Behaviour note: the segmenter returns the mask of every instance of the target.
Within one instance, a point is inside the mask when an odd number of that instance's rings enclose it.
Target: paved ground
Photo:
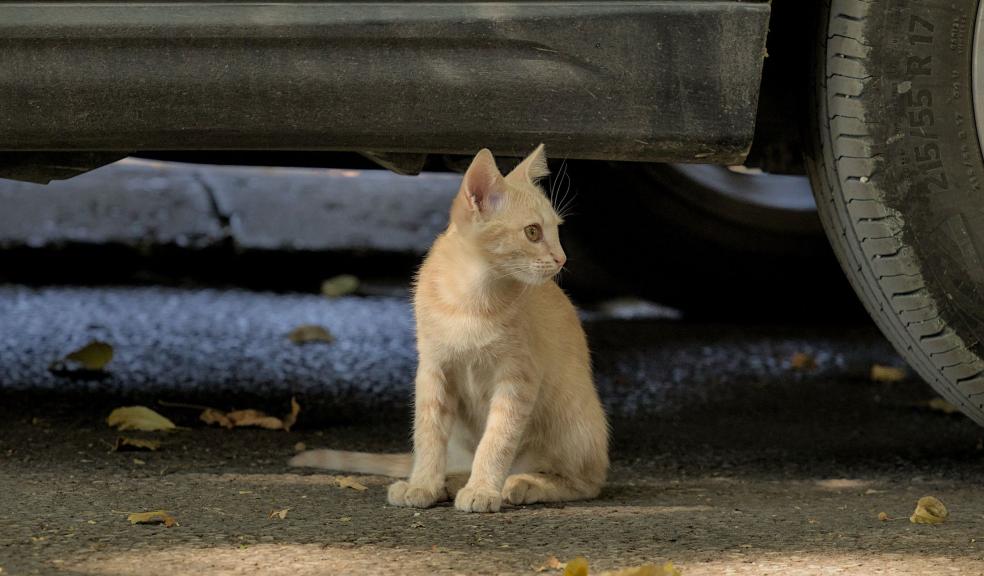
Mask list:
[[[490,516],[463,515],[446,506],[418,512],[385,505],[385,478],[363,478],[367,491],[339,488],[332,475],[294,471],[283,465],[297,444],[391,451],[407,449],[409,383],[414,364],[410,312],[403,294],[326,300],[316,296],[170,288],[29,288],[3,285],[0,290],[0,568],[7,574],[143,575],[148,574],[531,574],[551,553],[563,559],[585,554],[597,570],[671,559],[686,574],[984,574],[984,493],[978,488],[984,467],[981,430],[962,417],[928,409],[933,393],[917,380],[876,384],[867,377],[872,363],[901,365],[899,358],[870,326],[751,326],[695,324],[644,315],[626,320],[626,308],[586,315],[602,395],[612,416],[614,461],[610,483],[598,501],[561,506],[531,506]],[[165,400],[283,412],[293,394],[304,408],[294,432],[211,429],[197,422],[195,409],[157,407],[184,428],[169,434],[147,434],[165,443],[156,453],[110,453],[116,435],[103,419],[114,406]],[[65,379],[48,373],[50,361],[95,337],[113,343],[116,353],[108,377],[96,380]],[[907,519],[920,495],[941,497],[951,509],[951,520],[940,526],[912,525]],[[321,323],[337,337],[333,344],[297,347],[285,337],[294,326]],[[181,526],[130,526],[127,512],[168,509]],[[815,357],[816,369],[796,370],[790,360],[799,351]],[[269,513],[288,508],[284,520]]]
[[[44,185],[0,179],[0,248],[36,248],[110,244],[143,251],[172,247],[202,250],[272,250],[365,251],[422,254],[445,225],[449,200],[457,191],[460,175],[428,173],[413,177],[399,176],[383,170],[356,170],[207,166],[128,158],[67,180]]]

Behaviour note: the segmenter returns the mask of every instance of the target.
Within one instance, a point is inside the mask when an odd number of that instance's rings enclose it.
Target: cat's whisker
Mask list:
[[[567,165],[566,157],[562,162],[560,167],[551,182],[551,186],[549,199],[551,206],[556,206],[560,189],[565,179],[569,180],[566,167]]]
[[[504,270],[500,270],[500,272],[505,272],[499,275],[498,275],[491,280],[496,281],[509,277],[519,277],[519,275],[527,270],[527,267],[522,265],[512,265]]]
[[[570,209],[572,208],[577,197],[577,192],[574,192],[571,196],[557,211],[561,218],[565,218],[571,215]],[[565,196],[566,199],[566,193]]]
[[[563,195],[559,203],[559,207],[555,209],[555,211],[562,214],[564,210],[569,207],[568,195],[571,191],[571,182],[569,177],[566,173],[562,175],[562,181],[566,183],[561,185],[567,186],[564,190]],[[573,195],[570,200],[573,201]]]

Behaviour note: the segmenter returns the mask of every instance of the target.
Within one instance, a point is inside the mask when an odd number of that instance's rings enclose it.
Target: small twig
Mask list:
[[[207,406],[194,404],[176,402],[172,402],[163,400],[158,400],[158,404],[165,407],[182,408],[186,409],[205,410],[214,410],[216,409]]]

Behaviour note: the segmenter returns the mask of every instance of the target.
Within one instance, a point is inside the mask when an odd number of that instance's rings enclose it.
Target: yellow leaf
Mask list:
[[[108,363],[112,360],[114,352],[113,348],[110,344],[100,341],[92,341],[83,347],[67,355],[64,360],[76,362],[84,369],[94,371],[103,370]]]
[[[928,402],[928,408],[931,410],[941,412],[947,414],[951,414],[959,412],[959,409],[942,398],[934,398]]]
[[[577,557],[567,562],[562,576],[588,576],[588,567],[589,569],[588,561],[583,557]]]
[[[675,566],[672,562],[667,561],[661,566],[662,571],[662,575],[667,576],[682,576],[682,571]]]
[[[336,276],[324,281],[321,286],[321,293],[330,298],[335,298],[355,292],[358,288],[360,283],[357,277],[348,274]]]
[[[284,508],[286,509],[276,510],[272,511],[269,516],[271,518],[278,518],[282,520],[286,518],[290,508]]]
[[[891,519],[890,518],[886,512],[880,512],[878,515],[878,520],[884,522],[885,522]]]
[[[118,436],[112,450],[116,452],[129,451],[157,451],[160,447],[160,441]]]
[[[654,564],[647,564],[635,567],[631,567],[613,571],[605,571],[598,576],[681,576],[681,571],[674,566],[671,562],[667,562],[661,566],[657,566]]]
[[[550,570],[560,570],[565,569],[566,563],[562,562],[554,555],[550,555],[543,564],[533,569],[537,572],[542,572]]]
[[[353,477],[351,476],[345,476],[343,477],[338,477],[337,480],[338,486],[341,488],[348,488],[359,491],[365,491],[369,488],[362,484]]]
[[[48,369],[56,373],[68,373],[81,371],[86,372],[102,372],[113,358],[113,347],[108,343],[100,341],[92,341],[51,364]]]
[[[287,337],[295,344],[302,344],[314,342],[321,342],[330,343],[334,341],[334,337],[323,327],[316,325],[302,325],[294,329]]]
[[[168,528],[179,525],[176,519],[163,510],[138,513],[133,513],[129,514],[127,519],[133,524],[156,524],[163,523]]]
[[[930,496],[925,496],[918,500],[916,509],[910,517],[910,522],[921,524],[936,524],[943,523],[947,518],[949,513],[945,505],[937,498]]]
[[[905,377],[905,371],[898,368],[875,364],[871,366],[870,375],[870,380],[877,382],[885,382],[889,383],[902,381]]]
[[[150,409],[143,406],[133,406],[114,409],[107,419],[107,424],[122,431],[127,430],[153,431],[162,430],[170,430],[176,428],[172,421]]]
[[[307,448],[305,443],[303,442],[298,442],[293,446],[293,450],[296,452],[302,452],[306,450]]]

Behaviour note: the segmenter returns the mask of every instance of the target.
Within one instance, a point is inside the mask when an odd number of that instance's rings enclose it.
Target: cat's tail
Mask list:
[[[289,462],[289,466],[321,468],[338,471],[381,475],[399,478],[409,477],[412,466],[412,455],[408,453],[394,454],[371,453],[322,449],[304,451],[294,456]]]

